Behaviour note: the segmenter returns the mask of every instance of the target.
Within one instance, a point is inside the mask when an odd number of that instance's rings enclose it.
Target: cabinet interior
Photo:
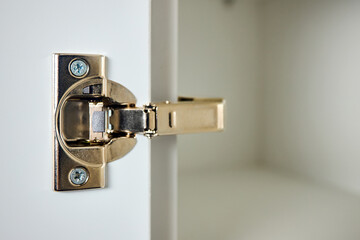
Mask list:
[[[303,239],[311,233],[319,234],[319,238],[309,239],[338,239],[345,236],[360,236],[353,222],[359,220],[360,210],[354,207],[359,204],[360,186],[360,99],[360,69],[359,65],[360,49],[360,1],[312,0],[235,0],[231,1],[183,0],[179,2],[179,74],[178,93],[185,96],[224,97],[227,102],[225,132],[179,137],[179,223],[180,239],[217,239],[226,232],[228,239],[239,239],[233,236],[248,237],[240,239],[262,239],[268,235],[282,239]],[[336,230],[332,230],[332,225],[340,224],[340,219],[336,217],[329,220],[328,215],[341,216],[344,223]],[[194,228],[195,220],[202,227],[210,230],[206,233]],[[317,219],[321,224],[309,224],[309,218]]]

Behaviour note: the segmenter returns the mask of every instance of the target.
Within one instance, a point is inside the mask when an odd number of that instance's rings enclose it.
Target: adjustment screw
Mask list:
[[[72,184],[79,186],[85,184],[88,180],[89,176],[88,172],[85,168],[81,167],[76,167],[71,170],[69,174],[69,180],[70,180]]]
[[[88,72],[89,68],[89,66],[84,60],[80,59],[74,59],[74,60],[70,62],[70,64],[69,69],[72,75],[76,77],[81,77],[85,76]]]

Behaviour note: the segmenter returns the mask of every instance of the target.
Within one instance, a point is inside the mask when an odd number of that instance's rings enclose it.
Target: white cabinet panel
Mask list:
[[[108,57],[108,78],[122,84],[132,91],[137,98],[139,105],[150,101],[150,0],[134,1],[127,0],[91,1],[35,1],[15,0],[1,3],[0,12],[0,50],[2,57],[0,61],[2,93],[0,97],[3,106],[0,121],[2,128],[1,148],[0,207],[0,239],[86,239],[118,239],[137,240],[150,239],[150,144],[148,139],[139,136],[137,146],[125,157],[108,165],[107,188],[101,189],[67,192],[53,192],[52,187],[53,181],[51,105],[52,80],[51,75],[52,53],[58,52],[102,54]]]

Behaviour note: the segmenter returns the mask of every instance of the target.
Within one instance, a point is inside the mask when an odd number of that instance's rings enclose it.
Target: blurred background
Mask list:
[[[225,132],[179,136],[179,240],[253,240],[272,239],[281,240],[314,239],[319,240],[360,239],[360,20],[360,1],[349,0],[179,0],[179,94],[184,96],[225,97],[227,102]]]

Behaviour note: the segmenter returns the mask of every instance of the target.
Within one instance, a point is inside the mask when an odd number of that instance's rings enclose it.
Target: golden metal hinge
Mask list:
[[[132,150],[136,143],[136,134],[142,134],[150,138],[160,135],[166,135],[215,131],[221,131],[224,127],[224,99],[179,98],[179,102],[173,103],[168,102],[152,103],[136,108],[136,98],[130,91],[123,86],[107,79],[105,75],[105,57],[100,55],[54,54],[54,151],[54,158],[55,162],[54,173],[55,190],[72,190],[105,187],[105,167],[106,163],[119,159]]]

